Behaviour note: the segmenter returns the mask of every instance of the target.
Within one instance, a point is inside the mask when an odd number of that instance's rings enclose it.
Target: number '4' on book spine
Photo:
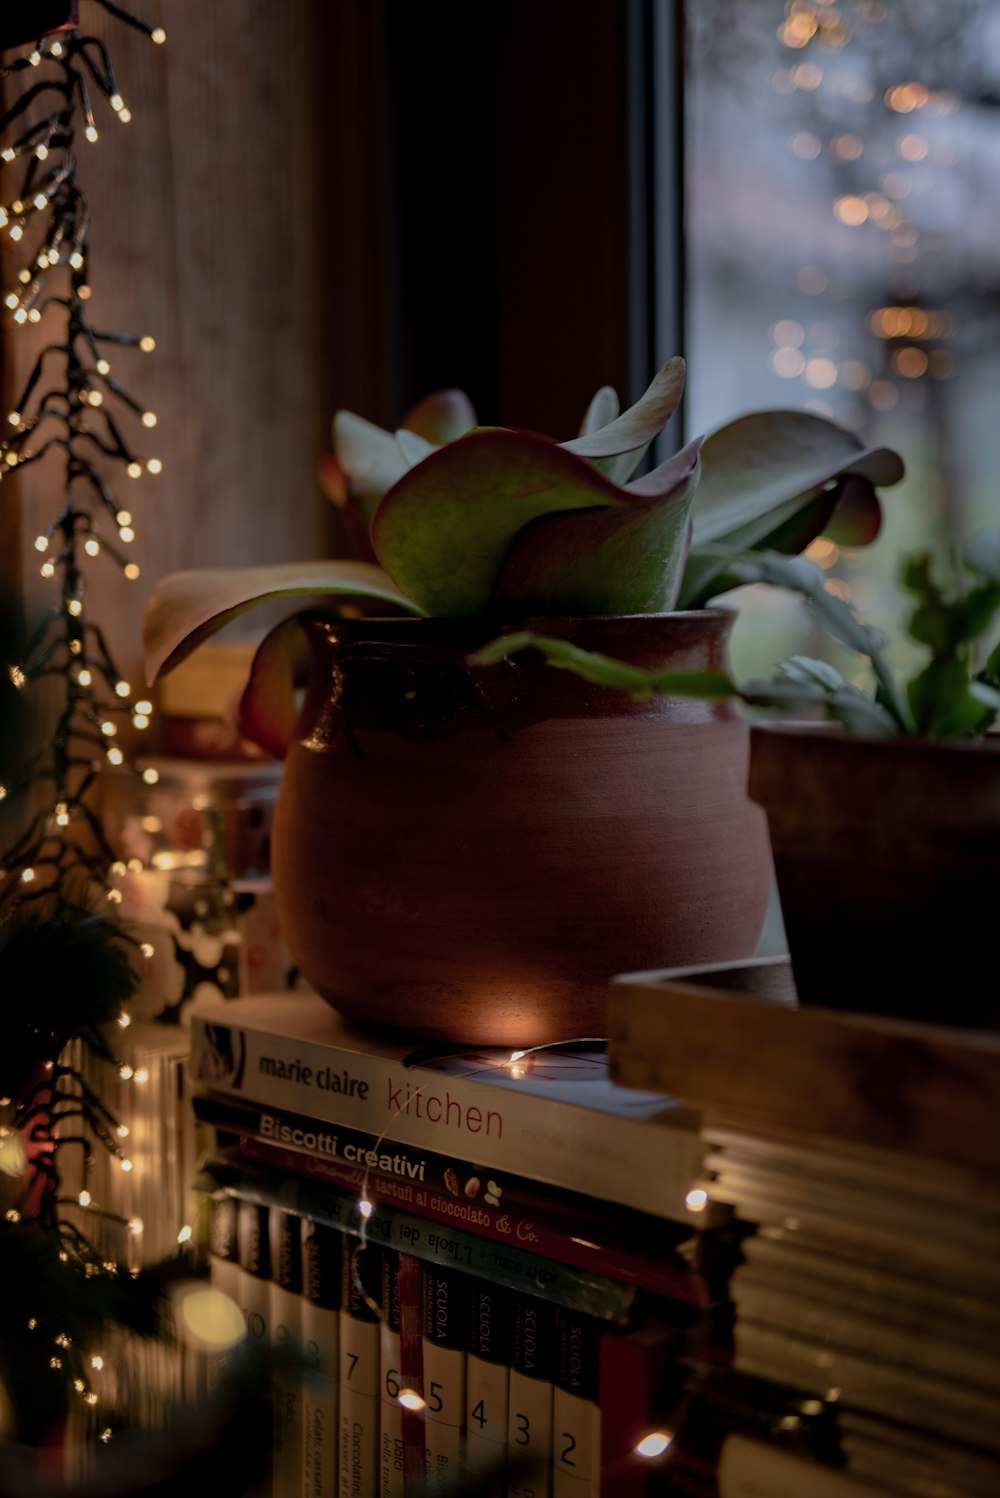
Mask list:
[[[508,1426],[508,1401],[511,1343],[512,1293],[503,1287],[470,1277],[465,1401],[466,1461],[469,1489],[485,1498],[503,1498]]]

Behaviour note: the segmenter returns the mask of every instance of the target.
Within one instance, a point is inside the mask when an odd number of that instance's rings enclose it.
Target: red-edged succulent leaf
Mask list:
[[[409,410],[402,424],[404,428],[422,437],[436,447],[454,440],[477,425],[476,412],[469,398],[462,390],[448,389],[424,397]]]
[[[248,682],[239,704],[239,724],[242,734],[277,759],[284,759],[292,742],[298,717],[297,688],[304,686],[308,667],[308,644],[299,619],[295,617],[284,621],[269,633],[257,649]]]
[[[591,464],[560,446],[529,434],[501,429],[479,429],[443,447],[409,470],[385,497],[376,514],[372,530],[373,545],[384,567],[425,613],[441,616],[472,615],[486,611],[502,564],[514,538],[525,525],[543,515],[560,511],[629,504],[629,495],[601,475]]]
[[[620,506],[547,515],[534,521],[515,536],[494,591],[492,607],[507,616],[548,611],[570,614],[666,612],[674,607],[686,556],[689,516],[698,481],[700,438],[648,475],[620,491],[630,502]]]
[[[201,642],[243,611],[272,598],[329,595],[358,595],[373,598],[418,614],[422,611],[375,564],[359,561],[318,561],[226,569],[204,569],[170,574],[157,585],[146,606],[143,629],[147,677],[150,682],[185,659]]]
[[[634,471],[649,445],[663,429],[679,402],[684,388],[685,366],[681,358],[675,356],[662,367],[637,403],[596,430],[590,430],[562,445],[568,450],[590,461],[615,482],[624,483]]]
[[[827,526],[838,504],[838,490],[832,487],[797,496],[726,536],[723,543],[709,543],[703,548],[692,547],[688,558],[678,602],[682,609],[702,608],[710,599],[742,584],[728,571],[729,553],[736,551],[743,553],[753,550],[795,554],[804,550]]]
[[[853,435],[819,416],[803,411],[772,411],[750,414],[721,428],[706,439],[702,451],[702,475],[698,499],[693,513],[694,545],[722,540],[797,496],[807,503],[824,484],[848,475],[860,475],[873,485],[893,485],[903,476],[903,461],[890,449],[864,449]]]
[[[822,527],[823,532],[840,546],[858,547],[870,544],[879,536],[882,523],[882,507],[871,480],[856,474],[850,474],[839,487],[832,516],[829,522]]]

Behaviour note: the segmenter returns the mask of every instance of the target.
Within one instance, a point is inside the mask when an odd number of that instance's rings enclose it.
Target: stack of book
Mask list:
[[[302,1345],[313,1376],[276,1396],[275,1493],[394,1495],[500,1493],[568,1498],[654,1492],[660,1467],[635,1448],[658,1431],[677,1396],[691,1350],[710,1348],[732,1213],[706,1205],[698,1184],[705,1160],[698,1115],[687,1106],[611,1083],[604,1045],[592,1043],[515,1052],[433,1052],[359,1033],[313,994],[280,994],[196,1005],[191,1021],[195,1116],[216,1130],[213,1260],[217,1282],[242,1306],[251,1336]]]
[[[733,1364],[726,1387],[761,1407],[783,1389],[799,1407],[719,1443],[718,1487],[729,1498],[753,1494],[911,1495],[915,1498],[985,1498],[1000,1491],[1000,1397],[1000,1147],[994,1119],[1000,1076],[1000,1039],[992,1035],[759,1001],[788,989],[783,965],[762,963],[752,968],[619,980],[611,1005],[613,1071],[637,1084],[679,1088],[703,1110],[706,1154],[701,1185],[710,1201],[730,1206],[747,1229],[729,1286],[734,1311]],[[804,1417],[829,1417],[835,1436],[804,1454],[776,1448],[775,1433],[802,1425]],[[710,1375],[701,1386],[702,1412],[717,1404]]]

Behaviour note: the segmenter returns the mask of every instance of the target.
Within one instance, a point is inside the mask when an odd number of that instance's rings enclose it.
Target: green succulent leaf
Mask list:
[[[907,686],[907,695],[918,732],[932,737],[958,737],[981,732],[990,724],[994,715],[991,711],[989,697],[984,701],[980,693],[981,684],[974,692],[966,664],[954,658],[932,660]]]
[[[798,655],[779,661],[779,670],[791,681],[819,686],[825,692],[831,692],[843,687],[847,684],[841,673],[828,662]]]
[[[739,691],[726,673],[713,671],[687,672],[651,672],[596,652],[587,651],[564,640],[524,631],[502,636],[476,651],[469,659],[473,665],[494,665],[525,649],[535,649],[541,652],[550,666],[568,670],[593,684],[624,690],[637,700],[644,700],[656,694],[675,695],[713,700],[737,696]]]
[[[981,638],[991,626],[1000,608],[1000,584],[987,583],[971,589],[955,604],[958,640],[963,643]]]
[[[624,483],[631,477],[650,444],[664,427],[678,405],[684,388],[685,368],[683,359],[673,358],[662,367],[640,399],[624,413],[615,416],[597,429],[590,426],[578,437],[561,445],[567,450],[589,461],[615,483]],[[585,425],[612,409],[605,392],[611,387],[603,387],[589,407]],[[618,397],[611,391],[616,408]]]
[[[619,507],[582,510],[541,517],[522,529],[513,539],[492,597],[493,608],[508,615],[553,611],[569,614],[666,612],[675,607],[686,551],[689,515],[698,480],[698,448],[697,441],[621,492],[630,502]]]
[[[186,658],[197,646],[242,612],[273,598],[331,595],[369,597],[416,614],[422,612],[380,568],[371,563],[356,561],[321,561],[226,569],[203,569],[172,574],[158,583],[146,607],[143,630],[147,679],[151,682]]]
[[[476,412],[468,396],[460,389],[445,389],[431,394],[421,399],[409,410],[402,424],[403,429],[416,434],[435,446],[440,446],[455,439],[477,426]]]
[[[476,615],[486,611],[505,557],[517,533],[532,521],[552,512],[628,504],[629,496],[580,457],[535,435],[502,429],[479,429],[441,448],[405,474],[379,506],[371,531],[376,552],[388,572],[425,613],[440,616]]]
[[[726,537],[726,546],[736,551],[773,551],[785,554],[798,554],[825,529],[837,506],[837,490],[832,486],[820,491],[812,497],[797,496],[745,525]],[[692,609],[704,607],[709,600],[740,585],[740,580],[727,571],[728,553],[712,543],[700,548],[692,547],[686,564],[678,603],[681,608]]]
[[[369,522],[381,498],[407,471],[409,464],[395,436],[352,412],[341,410],[335,414],[333,422],[333,441],[335,457],[348,477],[351,497],[360,508]]]

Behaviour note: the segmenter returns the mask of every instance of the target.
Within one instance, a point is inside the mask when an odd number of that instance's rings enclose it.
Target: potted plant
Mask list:
[[[903,562],[902,583],[917,598],[906,630],[930,656],[905,684],[891,670],[883,638],[827,589],[821,570],[800,557],[728,555],[727,565],[738,582],[768,582],[803,594],[823,624],[871,667],[874,692],[864,693],[826,662],[795,656],[781,663],[778,679],[739,687],[723,672],[685,678],[639,671],[624,662],[584,655],[565,641],[521,633],[497,640],[478,654],[483,665],[531,645],[541,650],[548,662],[642,698],[651,693],[698,693],[714,701],[738,697],[753,707],[818,711],[841,731],[817,732],[817,723],[753,728],[749,792],[766,810],[796,987],[803,1002],[958,1024],[995,1026],[1000,1020],[993,921],[1000,906],[1000,673],[1000,644],[982,644],[1000,612],[1000,530],[973,537],[963,551],[965,578],[947,591],[937,584],[930,556],[914,556]]]
[[[163,580],[148,603],[145,631],[150,675],[169,669],[237,612],[276,595],[339,595],[340,615],[300,614],[273,632],[260,648],[242,708],[247,730],[275,753],[287,753],[274,830],[272,867],[286,938],[306,977],[337,1007],[360,1020],[465,1042],[523,1045],[601,1032],[608,977],[636,965],[720,960],[752,951],[766,910],[769,869],[763,818],[745,799],[746,729],[731,704],[660,697],[641,702],[601,692],[534,659],[482,669],[467,660],[503,626],[531,620],[541,631],[650,669],[722,670],[731,614],[701,606],[725,579],[713,547],[724,540],[796,550],[825,528],[860,544],[879,528],[875,485],[896,482],[903,466],[892,452],[864,450],[852,435],[808,412],[760,413],[694,442],[641,478],[631,475],[681,398],[683,363],[672,359],[634,407],[620,415],[613,391],[598,391],[577,438],[565,443],[509,429],[477,428],[466,398],[449,391],[423,402],[394,436],[344,412],[335,419],[334,492],[369,521],[375,562],[360,560],[182,573]],[[291,690],[304,639],[312,662],[300,718]],[[384,617],[343,617],[350,610],[376,602]]]

